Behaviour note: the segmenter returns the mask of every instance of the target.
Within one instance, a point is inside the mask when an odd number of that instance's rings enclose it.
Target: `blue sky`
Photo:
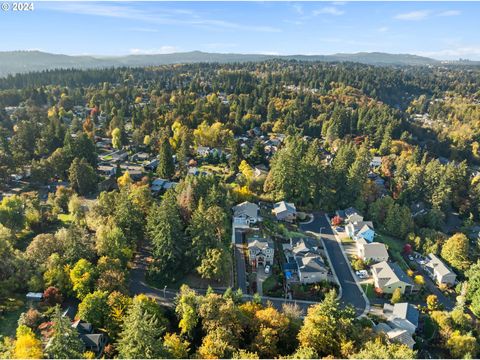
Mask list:
[[[216,52],[280,54],[331,54],[339,52],[378,51],[393,53],[410,53],[442,59],[466,58],[480,60],[480,2],[35,2],[35,11],[28,13],[0,12],[0,30],[3,35],[0,44],[0,51],[19,50],[36,50],[67,54],[115,55],[165,53],[196,50]]]

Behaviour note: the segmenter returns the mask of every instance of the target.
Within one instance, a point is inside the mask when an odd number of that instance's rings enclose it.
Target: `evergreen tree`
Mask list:
[[[157,175],[161,178],[166,179],[170,179],[174,175],[175,169],[174,163],[172,155],[172,149],[168,137],[164,136],[160,142],[159,163],[157,169]]]
[[[46,348],[47,353],[49,358],[56,359],[69,359],[82,358],[84,350],[84,345],[80,338],[76,329],[72,327],[69,318],[62,316],[61,311],[59,306],[57,306],[52,320],[53,324],[53,332]]]

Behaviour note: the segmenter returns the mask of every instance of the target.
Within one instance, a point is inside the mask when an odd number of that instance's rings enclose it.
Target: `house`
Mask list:
[[[372,266],[372,273],[374,280],[375,287],[383,292],[388,294],[392,294],[395,289],[399,288],[402,294],[409,293],[411,292],[414,285],[412,281],[402,270],[397,263],[391,263],[384,261],[379,263]]]
[[[370,163],[370,167],[373,168],[377,168],[381,166],[382,162],[382,157],[376,156],[374,157],[373,157]]]
[[[417,308],[413,305],[407,302],[403,302],[392,305],[388,303],[384,304],[383,313],[389,324],[391,326],[395,328],[406,330],[410,334],[414,334],[418,326],[419,320],[419,312]]]
[[[348,222],[355,223],[361,222],[363,221],[363,217],[355,208],[351,207],[344,211],[345,215],[344,220],[345,218]]]
[[[197,148],[197,154],[203,157],[205,157],[209,155],[210,153],[210,149],[209,147],[199,146]]]
[[[246,201],[233,207],[234,221],[239,223],[243,221],[246,225],[255,224],[258,220],[258,216],[259,206],[255,204]]]
[[[39,302],[43,300],[43,293],[39,292],[28,292],[26,295],[26,297],[27,301],[34,302]]]
[[[421,202],[414,203],[410,206],[410,210],[413,218],[414,217],[415,217],[427,214],[428,212],[428,210],[424,202],[420,201]]]
[[[429,275],[440,285],[444,284],[450,286],[455,284],[456,278],[456,274],[438,257],[431,253],[428,255],[428,259],[425,265],[425,268]]]
[[[144,166],[145,171],[156,171],[157,167],[158,167],[159,161],[158,159],[154,159],[145,165]]]
[[[315,283],[328,279],[328,269],[318,251],[318,244],[313,238],[291,238],[289,244],[283,244],[286,261],[282,266],[287,278],[291,281],[297,281],[305,284],[310,283]],[[297,280],[294,276],[295,274],[298,279]]]
[[[283,221],[292,222],[296,219],[297,214],[295,205],[292,203],[288,203],[284,201],[282,201],[274,204],[274,209],[273,207],[272,213],[276,216],[277,220]]]
[[[254,177],[256,178],[269,175],[268,174],[268,168],[264,165],[261,164],[254,167]]]
[[[128,153],[124,151],[120,151],[120,150],[110,154],[111,156],[112,162],[119,163],[126,161],[128,158]]]
[[[326,280],[328,276],[328,270],[319,254],[309,252],[301,256],[296,256],[295,259],[297,263],[298,269],[298,274],[300,282],[306,284],[313,283],[317,283],[323,280]]]
[[[358,257],[367,262],[377,262],[388,261],[389,257],[386,247],[383,243],[374,242],[370,243],[361,238],[357,242],[357,253]]]
[[[384,323],[380,323],[376,325],[375,324],[374,329],[377,333],[381,332],[385,333],[389,340],[389,341],[406,345],[412,350],[416,342],[408,331],[402,329],[392,328],[388,324]]]
[[[350,223],[345,227],[346,233],[347,231],[348,236],[355,240],[362,238],[368,242],[372,242],[374,238],[375,234],[373,227],[373,223],[370,221],[365,222],[361,220],[360,222]]]
[[[158,178],[154,180],[153,179],[150,189],[153,193],[158,193],[163,190],[167,190],[176,186],[178,184],[175,182],[171,182],[167,180],[159,178]]]
[[[80,319],[72,322],[72,327],[76,329],[81,339],[84,344],[87,351],[91,351],[95,353],[97,357],[101,356],[105,347],[107,340],[106,336],[102,333],[94,333],[94,327],[90,324]]]
[[[260,266],[272,265],[274,257],[274,243],[270,239],[262,238],[257,235],[248,238],[247,241],[248,247],[249,261],[252,267],[256,268]]]
[[[108,177],[112,177],[115,176],[117,169],[117,167],[113,165],[106,163],[100,163],[97,168],[97,172],[101,175]]]

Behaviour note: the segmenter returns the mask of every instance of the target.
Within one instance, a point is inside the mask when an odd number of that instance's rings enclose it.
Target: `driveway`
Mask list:
[[[341,302],[344,306],[351,305],[355,308],[357,316],[363,315],[367,307],[363,292],[353,276],[348,262],[339,243],[336,239],[330,224],[327,220],[324,213],[314,213],[314,218],[311,222],[300,225],[301,230],[305,232],[311,232],[322,238],[327,253],[333,267],[333,270],[337,277],[341,288]]]
[[[235,261],[236,287],[242,290],[243,294],[247,294],[246,277],[246,271],[245,258],[243,252],[243,234],[240,230],[234,229],[235,233],[234,255]]]

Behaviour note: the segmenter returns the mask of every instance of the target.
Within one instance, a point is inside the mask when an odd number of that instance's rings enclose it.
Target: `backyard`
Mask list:
[[[389,253],[392,259],[398,263],[401,268],[405,271],[410,268],[401,255],[405,244],[405,242],[399,239],[377,232],[375,236],[375,241],[377,241],[385,244],[388,248]]]

